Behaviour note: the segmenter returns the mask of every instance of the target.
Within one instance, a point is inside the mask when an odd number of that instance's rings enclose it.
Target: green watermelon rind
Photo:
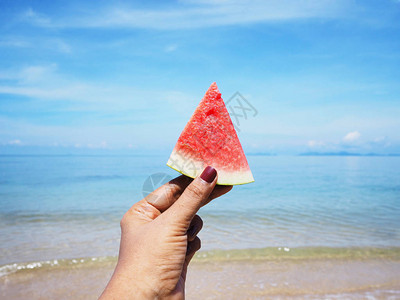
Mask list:
[[[218,183],[217,181],[217,185],[231,186],[236,185],[242,185],[254,182],[254,178],[253,180],[245,182],[235,183]],[[180,173],[181,174],[193,179],[196,178],[178,169],[173,167],[167,163],[166,165],[172,169]]]

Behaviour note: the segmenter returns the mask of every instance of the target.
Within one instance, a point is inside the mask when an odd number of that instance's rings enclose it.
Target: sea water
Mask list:
[[[296,249],[312,249],[301,254],[314,256],[314,249],[323,249],[324,253],[336,249],[364,249],[365,254],[372,248],[387,249],[400,247],[400,157],[335,157],[289,156],[247,156],[255,179],[254,183],[241,186],[235,186],[231,192],[215,200],[198,212],[204,221],[204,227],[200,234],[204,253],[217,253],[224,250],[232,252],[249,249],[247,253],[258,253],[256,249],[270,249],[269,252],[296,253]],[[100,261],[108,257],[114,260],[118,253],[120,229],[119,221],[126,210],[143,197],[143,185],[149,176],[160,173],[173,177],[179,175],[165,165],[168,154],[163,155],[115,156],[0,156],[0,265],[5,273],[11,268],[26,268],[34,262],[51,266],[62,262],[67,265],[80,262],[77,258],[92,262]]]

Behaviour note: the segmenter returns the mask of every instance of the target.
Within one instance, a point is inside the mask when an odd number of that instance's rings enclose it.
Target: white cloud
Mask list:
[[[109,148],[109,146],[107,142],[106,141],[102,141],[102,142],[94,144],[90,143],[86,144],[86,147],[92,149],[105,149]],[[75,147],[78,148],[82,146],[80,144],[76,144]]]
[[[309,141],[308,141],[307,145],[311,148],[313,148],[325,146],[325,143],[321,141],[311,140]]]
[[[19,74],[19,79],[24,82],[27,83],[34,83],[39,82],[46,78],[51,76],[55,71],[58,65],[54,64],[50,64],[52,65],[41,66],[35,65],[24,68]]]
[[[54,45],[58,51],[65,54],[69,54],[72,52],[72,48],[69,44],[64,41],[60,39],[56,39],[54,40],[50,40],[49,42],[49,46],[53,48],[55,48],[51,46],[53,46],[54,43]]]
[[[17,139],[13,140],[12,140],[7,143],[9,145],[21,145],[24,144],[20,141],[22,140]]]
[[[178,49],[178,45],[174,44],[172,44],[167,46],[166,46],[164,50],[166,52],[173,52],[177,50]]]
[[[361,136],[360,132],[356,131],[352,131],[354,132],[350,132],[344,136],[343,141],[349,143],[351,143],[357,141]]]
[[[71,45],[62,39],[58,38],[50,38],[46,36],[39,36],[31,37],[27,36],[23,37],[18,37],[10,36],[6,37],[0,38],[0,47],[11,48],[28,48],[37,49],[39,48],[48,51],[55,51],[64,54],[68,54],[72,53],[72,49]]]
[[[4,38],[0,40],[0,47],[5,47],[22,48],[27,48],[33,46],[29,42],[23,39],[13,37],[11,38]]]
[[[12,86],[24,87],[22,86],[38,86],[38,83],[42,83],[48,85],[49,83],[59,79],[57,72],[57,64],[48,64],[46,65],[34,65],[28,66],[18,70],[12,68],[0,70],[0,80],[3,79],[13,81],[18,84]]]
[[[12,71],[6,70],[0,73],[0,78],[4,78],[1,74],[9,75],[4,79],[15,80],[15,84],[4,85],[0,85],[0,94],[7,94],[23,96],[40,100],[66,100],[72,102],[78,102],[82,103],[95,102],[98,106],[102,103],[111,102],[115,104],[117,96],[120,103],[130,100],[132,95],[139,93],[133,88],[129,88],[110,86],[99,84],[95,84],[69,78],[58,72],[57,64],[50,64],[48,65],[34,65],[26,67],[18,71]]]
[[[13,82],[8,84],[0,85],[0,94],[22,96],[35,100],[35,103],[42,104],[46,101],[58,101],[64,103],[64,111],[87,111],[107,113],[132,111],[130,116],[138,121],[145,122],[150,116],[153,117],[158,112],[169,111],[186,116],[187,111],[194,111],[200,96],[194,97],[178,91],[170,90],[147,90],[131,86],[110,84],[105,82],[91,82],[75,78],[71,78],[59,72],[56,64],[50,64],[48,65],[34,65],[26,67],[21,70],[0,70],[0,79],[5,79]],[[143,100],[152,98],[151,102]],[[119,119],[118,123],[125,120]]]
[[[0,86],[0,95],[5,94],[23,96],[33,99],[38,103],[46,101],[57,101],[65,103],[64,111],[86,111],[99,112],[109,114],[113,112],[124,112],[131,111],[131,117],[138,121],[145,122],[149,116],[154,117],[155,114],[164,111],[168,111],[186,115],[188,110],[193,111],[198,101],[198,99],[177,91],[148,91],[133,87],[110,85],[99,83],[78,83],[74,81],[62,80],[58,82],[48,84],[15,86]],[[143,99],[152,99],[151,103]],[[125,121],[120,117],[119,122]]]
[[[335,152],[345,151],[349,152],[360,153],[383,153],[388,151],[396,145],[391,142],[387,136],[380,136],[369,140],[366,135],[362,141],[360,140],[361,136],[360,132],[354,131],[349,133],[341,140],[328,140],[324,141],[316,140],[310,140],[306,143],[310,151]]]
[[[386,141],[387,139],[387,137],[386,136],[383,136],[375,138],[372,142],[377,143],[382,143]]]
[[[83,86],[70,86],[62,88],[47,88],[25,87],[3,86],[0,86],[0,94],[10,94],[24,96],[32,98],[37,98],[42,100],[49,99],[62,99],[81,100],[81,97],[84,97],[84,94],[90,93],[90,90],[88,88],[85,92]]]
[[[381,136],[372,140],[370,143],[373,146],[379,146],[384,147],[386,148],[391,146],[391,144],[392,144],[387,136]]]
[[[128,143],[132,144],[133,148],[149,147],[149,148],[175,144],[178,137],[175,135],[182,130],[184,124],[178,124],[174,121],[163,123],[163,125],[157,124],[157,120],[150,122],[144,126],[133,122],[120,124],[107,122],[103,120],[99,123],[86,122],[82,123],[60,125],[44,124],[39,124],[25,120],[17,120],[10,118],[0,116],[0,141],[5,145],[10,145],[9,141],[13,141],[14,145],[19,144],[9,135],[17,136],[21,146],[31,145],[49,145],[54,146],[54,138],[57,137],[57,144],[61,147],[88,148],[105,149],[126,148]]]
[[[347,0],[310,0],[306,1],[288,0],[263,0],[251,1],[247,0],[223,1],[200,0],[202,1],[184,1],[174,9],[135,9],[127,6],[94,8],[91,12],[71,18],[60,18],[52,20],[30,9],[23,14],[25,20],[37,26],[49,27],[108,28],[141,28],[167,30],[199,28],[253,23],[260,22],[275,22],[313,18],[337,18],[348,12],[351,2]]]
[[[21,20],[29,22],[39,26],[47,26],[51,25],[51,21],[50,18],[47,17],[34,11],[32,8],[29,8],[23,12],[20,17]]]

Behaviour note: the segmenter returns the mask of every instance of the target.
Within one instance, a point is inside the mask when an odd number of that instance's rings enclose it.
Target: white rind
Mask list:
[[[207,166],[203,161],[196,160],[191,158],[188,158],[178,152],[174,149],[167,163],[168,166],[177,171],[189,177],[194,178],[200,175]],[[217,184],[222,185],[239,185],[254,182],[253,176],[250,170],[240,171],[236,172],[226,171],[215,166],[218,176]]]

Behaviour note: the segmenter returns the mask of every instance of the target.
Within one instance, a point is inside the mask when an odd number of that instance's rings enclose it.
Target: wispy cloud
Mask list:
[[[39,26],[47,26],[51,25],[51,19],[46,16],[35,11],[31,8],[27,8],[19,17],[19,18],[21,21],[25,21],[33,24]]]
[[[165,140],[169,139],[168,144],[173,144],[177,137],[175,127],[182,128],[201,97],[193,98],[180,91],[168,90],[147,90],[128,85],[118,85],[114,83],[92,82],[69,77],[59,71],[57,64],[46,65],[33,65],[17,70],[0,72],[8,75],[7,81],[8,85],[0,84],[0,97],[15,106],[11,116],[0,116],[0,142],[4,145],[14,146],[43,145],[52,146],[56,144],[62,146],[71,146],[78,145],[82,148],[106,148],[125,147],[129,144],[152,145],[165,146]],[[23,106],[17,105],[18,101],[12,101],[6,99],[20,99],[21,97],[30,100],[25,102]],[[42,116],[50,116],[49,120]],[[39,119],[34,118],[39,113]],[[11,117],[18,114],[18,118]]]
[[[50,39],[48,42],[48,46],[54,48],[60,52],[65,54],[69,54],[72,53],[72,47],[66,42],[61,39],[57,38],[59,39]]]
[[[320,147],[325,146],[325,143],[321,141],[313,140],[311,140],[307,142],[308,147],[312,148],[316,148]]]
[[[164,50],[166,51],[164,52],[173,52],[177,50],[178,49],[178,45],[174,44],[169,44],[171,45],[166,46]]]
[[[343,138],[343,141],[347,143],[352,143],[360,139],[361,135],[360,132],[356,131],[355,131],[347,133]]]
[[[27,10],[22,16],[24,20],[38,26],[46,27],[107,28],[142,28],[166,30],[199,28],[265,22],[275,22],[314,18],[334,18],[341,17],[349,8],[351,2],[346,0],[310,0],[306,1],[288,0],[272,0],[262,1],[234,0],[232,1],[181,1],[181,5],[167,9],[137,9],[127,6],[93,8],[90,13],[72,18],[51,19],[31,9]]]
[[[391,146],[392,144],[392,143],[387,136],[379,136],[381,137],[377,137],[371,141],[370,142],[371,147],[380,147],[387,148]]]
[[[165,147],[170,148],[176,142],[177,136],[174,122],[165,123],[161,126],[155,122],[150,123],[139,127],[133,122],[126,124],[109,124],[104,118],[99,124],[95,124],[88,122],[70,125],[40,124],[27,120],[16,120],[0,116],[0,144],[12,146],[33,146],[37,145],[48,146],[91,148],[107,148],[112,149],[119,148],[136,147],[133,145],[139,145],[143,148]],[[18,139],[13,138],[18,135]]]
[[[61,38],[47,37],[42,36],[36,37],[18,37],[14,36],[12,37],[4,37],[0,38],[0,48],[12,48],[43,49],[49,51],[56,52],[64,54],[69,54],[73,52],[72,46]]]
[[[368,139],[361,140],[361,133],[358,131],[352,131],[347,134],[340,140],[328,140],[324,141],[318,140],[311,140],[307,142],[307,146],[309,151],[326,152],[338,152],[343,151],[361,153],[390,153],[390,149],[395,153],[398,149],[398,145],[394,145],[391,141],[387,136],[380,136]]]
[[[47,103],[57,101],[63,104],[64,110],[74,111],[97,112],[109,114],[113,112],[123,112],[132,111],[132,116],[143,122],[148,118],[148,122],[155,122],[152,118],[157,112],[168,111],[173,112],[179,115],[184,115],[189,110],[194,110],[194,106],[197,103],[198,99],[179,91],[171,90],[148,90],[130,85],[119,85],[115,83],[100,82],[84,80],[76,78],[71,78],[66,75],[59,72],[57,64],[52,63],[45,65],[34,65],[28,66],[19,70],[0,70],[0,79],[5,79],[10,84],[0,84],[0,96],[22,96],[34,100],[34,103],[38,104],[42,103],[50,108]],[[123,118],[120,115],[119,122],[123,122]],[[151,101],[143,100],[145,99],[151,99]]]
[[[11,140],[6,143],[9,145],[19,145],[17,146],[22,145],[24,144],[20,141],[22,140],[16,139],[15,140]]]
[[[49,77],[54,75],[56,68],[57,70],[57,65],[53,63],[54,64],[44,65],[33,65],[22,69],[16,77],[16,79],[18,79],[23,83],[35,83],[42,82],[47,79]]]
[[[0,39],[0,47],[4,47],[21,48],[27,48],[32,47],[32,44],[29,42],[23,39],[15,37],[11,37],[5,38],[4,37]]]

